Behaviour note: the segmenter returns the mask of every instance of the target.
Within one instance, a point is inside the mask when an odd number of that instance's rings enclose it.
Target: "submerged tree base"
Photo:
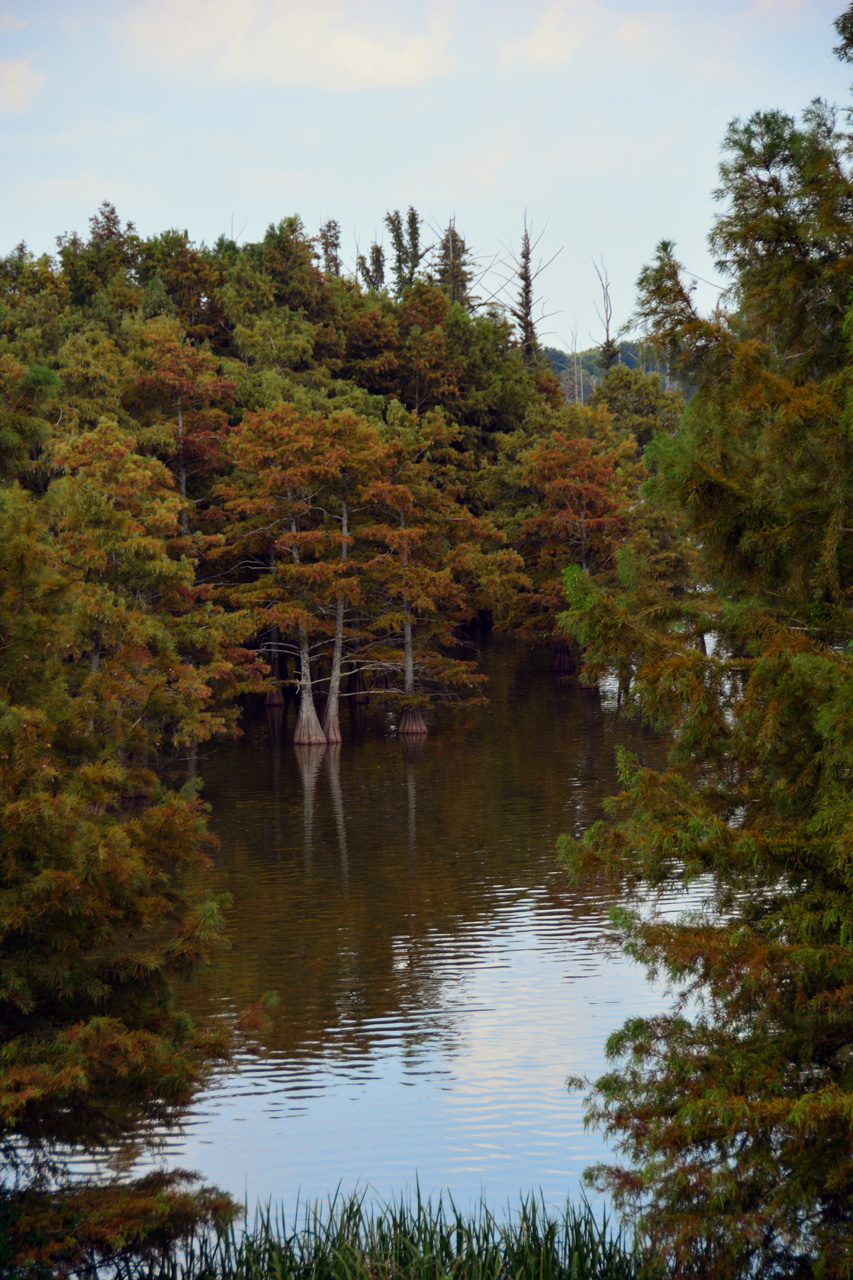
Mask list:
[[[419,709],[415,708],[409,708],[403,711],[398,729],[398,736],[417,735],[428,735],[428,730],[426,724]]]

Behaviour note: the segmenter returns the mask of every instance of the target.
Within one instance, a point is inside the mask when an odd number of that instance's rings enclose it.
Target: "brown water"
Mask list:
[[[661,1007],[662,994],[602,939],[618,889],[601,878],[570,887],[556,859],[555,842],[562,830],[579,834],[600,815],[601,799],[617,790],[613,746],[625,743],[651,764],[664,758],[662,742],[621,717],[608,699],[551,676],[546,656],[499,642],[483,649],[491,702],[471,711],[436,709],[422,750],[400,744],[392,715],[365,708],[340,749],[296,751],[290,743],[294,715],[247,714],[243,739],[217,748],[201,764],[220,844],[214,882],[233,895],[229,950],[183,998],[198,1012],[245,1007],[271,988],[280,998],[272,1029],[199,1097],[180,1130],[166,1135],[158,1160],[195,1169],[250,1203],[322,1197],[336,1188],[370,1187],[380,1196],[448,1189],[462,1205],[485,1194],[495,1206],[534,1188],[556,1203],[577,1194],[581,1169],[605,1153],[600,1136],[583,1131],[581,1101],[564,1090],[566,1074],[600,1072],[605,1039],[628,1015]]]

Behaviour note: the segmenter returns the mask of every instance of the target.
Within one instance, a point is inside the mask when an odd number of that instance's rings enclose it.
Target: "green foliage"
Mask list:
[[[390,235],[394,255],[392,266],[395,296],[399,299],[414,283],[421,264],[431,250],[431,245],[425,248],[421,246],[421,230],[422,220],[414,208],[410,207],[404,221],[399,209],[386,213],[384,221]]]
[[[588,403],[592,408],[602,405],[606,406],[614,417],[620,433],[634,439],[640,451],[644,450],[654,436],[662,434],[673,435],[678,429],[685,405],[683,395],[677,390],[665,390],[657,373],[628,368],[625,364],[617,364],[610,368],[589,398]]]
[[[677,435],[662,432],[649,444],[646,501],[669,515],[692,546],[696,569],[686,589],[644,572],[629,544],[621,558],[619,587],[593,590],[573,573],[565,624],[585,645],[587,676],[631,673],[630,705],[672,735],[671,766],[661,774],[622,758],[623,790],[603,823],[562,849],[574,868],[603,865],[622,877],[634,909],[616,920],[630,954],[672,983],[676,1002],[668,1014],[630,1020],[607,1044],[612,1069],[595,1083],[587,1099],[588,1119],[606,1132],[622,1161],[590,1170],[591,1181],[611,1192],[673,1276],[847,1277],[853,1268],[853,1078],[849,1046],[853,1041],[853,881],[851,590],[850,508],[853,501],[853,460],[849,448],[850,354],[846,299],[850,235],[846,146],[823,105],[815,105],[800,126],[772,112],[730,128],[721,194],[728,204],[712,235],[722,265],[732,276],[733,311],[700,316],[668,242],[640,278],[640,312],[655,340],[697,388]],[[681,886],[693,905],[677,920],[655,913],[649,895]]]

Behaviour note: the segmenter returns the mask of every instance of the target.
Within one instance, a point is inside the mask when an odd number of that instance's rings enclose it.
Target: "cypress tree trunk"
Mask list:
[[[299,703],[297,719],[293,742],[298,746],[312,746],[325,745],[326,739],[315,708],[311,675],[309,643],[307,629],[301,625],[299,653],[300,668],[298,689]],[[290,524],[292,533],[296,534],[296,518],[291,506]],[[294,544],[292,552],[293,562],[298,565],[300,561],[298,548]],[[292,494],[288,486],[288,499],[292,504]]]
[[[339,704],[342,658],[344,613],[345,609],[343,597],[339,595],[336,607],[335,632],[329,690],[323,725],[326,738],[329,743],[338,743],[342,742],[339,718]],[[342,533],[341,562],[345,562],[347,557],[348,509],[345,497],[342,506],[341,535]]]
[[[365,685],[361,667],[353,666],[350,671],[347,683],[347,695],[352,706],[363,706],[367,705],[369,698]]]
[[[404,605],[404,695],[413,696],[415,691],[414,676],[411,612],[409,602],[405,600]],[[418,707],[407,707],[402,714],[398,730],[399,736],[412,735],[425,735],[429,732]]]
[[[296,727],[293,741],[295,745],[304,746],[326,745],[326,738],[315,708],[312,684],[308,636],[306,628],[300,627],[300,655],[299,706]]]
[[[270,664],[271,674],[275,681],[275,687],[266,695],[266,705],[273,707],[282,707],[287,704],[281,682],[287,677],[287,661],[285,656],[283,662],[279,652],[280,631],[278,626],[274,626],[272,630],[271,641],[272,646]]]

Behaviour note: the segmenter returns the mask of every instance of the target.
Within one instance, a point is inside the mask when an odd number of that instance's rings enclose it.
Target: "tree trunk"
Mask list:
[[[419,708],[408,708],[403,711],[398,729],[398,735],[402,737],[419,735],[425,737],[428,733],[428,729]]]
[[[269,691],[266,697],[266,705],[272,707],[282,707],[286,705],[286,700],[282,685],[282,681],[287,677],[287,662],[286,657],[282,660],[279,650],[280,632],[278,626],[273,626],[271,637],[271,645],[270,670],[275,682],[275,688]]]
[[[413,696],[415,691],[413,655],[411,613],[409,603],[405,600],[404,605],[404,695]],[[398,729],[398,735],[425,735],[429,732],[418,707],[406,707],[403,711]]]
[[[369,698],[365,685],[361,667],[353,666],[349,674],[347,684],[347,696],[352,706],[363,706],[367,705]],[[387,683],[383,687],[387,687]]]
[[[315,708],[311,675],[309,643],[307,630],[303,625],[300,629],[300,639],[299,658],[300,666],[298,691],[299,701],[297,720],[293,741],[296,746],[317,746],[326,744],[326,738]],[[290,519],[292,533],[296,534],[296,520],[292,507]],[[295,544],[292,550],[293,563],[299,564],[299,553]],[[288,500],[292,503],[291,489],[287,487]]]
[[[326,737],[317,714],[313,698],[308,637],[307,631],[303,626],[300,630],[300,657],[299,706],[296,727],[293,740],[294,745],[303,746],[325,745]]]
[[[556,642],[553,654],[551,667],[554,674],[567,675],[572,675],[576,674],[578,667],[572,652],[570,642],[566,639],[561,639]]]
[[[335,629],[331,672],[328,696],[323,725],[326,738],[329,743],[338,744],[342,741],[339,718],[339,704],[343,640],[343,627],[345,607],[343,597],[339,595],[336,606]],[[342,540],[341,547],[341,563],[345,562],[347,557],[348,513],[346,497],[342,504],[341,531]]]

